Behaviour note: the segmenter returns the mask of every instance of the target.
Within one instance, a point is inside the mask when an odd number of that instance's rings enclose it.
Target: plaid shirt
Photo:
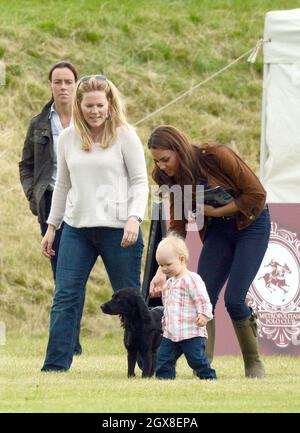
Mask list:
[[[162,300],[164,307],[164,314],[162,322],[163,330],[163,336],[175,342],[199,336],[207,338],[207,334],[206,327],[199,327],[196,322],[197,317],[202,313],[209,320],[213,319],[212,307],[204,282],[198,274],[188,270],[182,277],[177,278],[173,277],[168,280],[162,293]]]

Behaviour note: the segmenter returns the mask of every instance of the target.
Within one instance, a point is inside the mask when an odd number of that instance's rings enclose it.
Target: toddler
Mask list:
[[[162,292],[162,300],[164,307],[164,315],[162,320],[163,336],[157,357],[156,377],[160,379],[175,379],[176,373],[175,368],[177,359],[184,353],[189,365],[200,379],[216,379],[216,372],[211,367],[205,354],[205,342],[207,338],[206,323],[213,318],[212,311],[212,306],[203,281],[199,275],[187,269],[187,263],[189,256],[188,250],[183,239],[171,233],[159,243],[156,253],[156,259],[161,270],[168,279]]]

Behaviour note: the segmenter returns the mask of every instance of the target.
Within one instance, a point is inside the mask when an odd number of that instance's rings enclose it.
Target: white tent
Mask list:
[[[269,40],[264,45],[264,71],[262,121],[260,175],[267,192],[267,203],[300,203],[300,9],[281,11],[271,11],[266,14],[265,22],[264,41]]]

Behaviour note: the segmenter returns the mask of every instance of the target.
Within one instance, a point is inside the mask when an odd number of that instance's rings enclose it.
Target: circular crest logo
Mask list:
[[[257,312],[258,319],[257,320],[259,336],[273,340],[276,346],[284,348],[292,344],[299,345],[300,323],[300,241],[297,239],[296,234],[284,229],[279,229],[276,223],[272,222],[270,238],[268,248],[256,277],[251,286],[247,297],[249,305]]]

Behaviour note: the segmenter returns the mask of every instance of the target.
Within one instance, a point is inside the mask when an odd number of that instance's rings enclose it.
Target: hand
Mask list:
[[[121,243],[121,247],[125,247],[124,248],[128,247],[132,245],[137,241],[139,232],[139,224],[137,220],[129,218],[124,228],[124,232],[123,237]]]
[[[203,208],[204,214],[205,216],[216,217],[220,217],[220,208],[216,208],[210,205],[204,205]]]
[[[55,256],[55,252],[52,248],[55,236],[55,232],[56,230],[54,226],[50,225],[48,225],[48,228],[42,240],[41,244],[42,254],[48,258],[50,258],[53,256]]]
[[[229,203],[223,206],[218,207],[216,208],[212,206],[208,205],[204,205],[204,214],[205,216],[218,217],[227,216],[231,216],[237,213],[239,210],[234,200]]]
[[[165,274],[162,273],[160,269],[159,268],[156,274],[153,278],[150,283],[149,294],[150,297],[159,297],[164,289],[165,285],[167,279]]]
[[[203,314],[199,314],[199,316],[197,318],[196,322],[199,327],[203,327],[207,325],[207,319]]]
[[[202,214],[206,216],[213,217],[217,217],[221,216],[220,213],[220,208],[216,208],[210,205],[206,205],[202,204],[197,206],[196,214]]]

